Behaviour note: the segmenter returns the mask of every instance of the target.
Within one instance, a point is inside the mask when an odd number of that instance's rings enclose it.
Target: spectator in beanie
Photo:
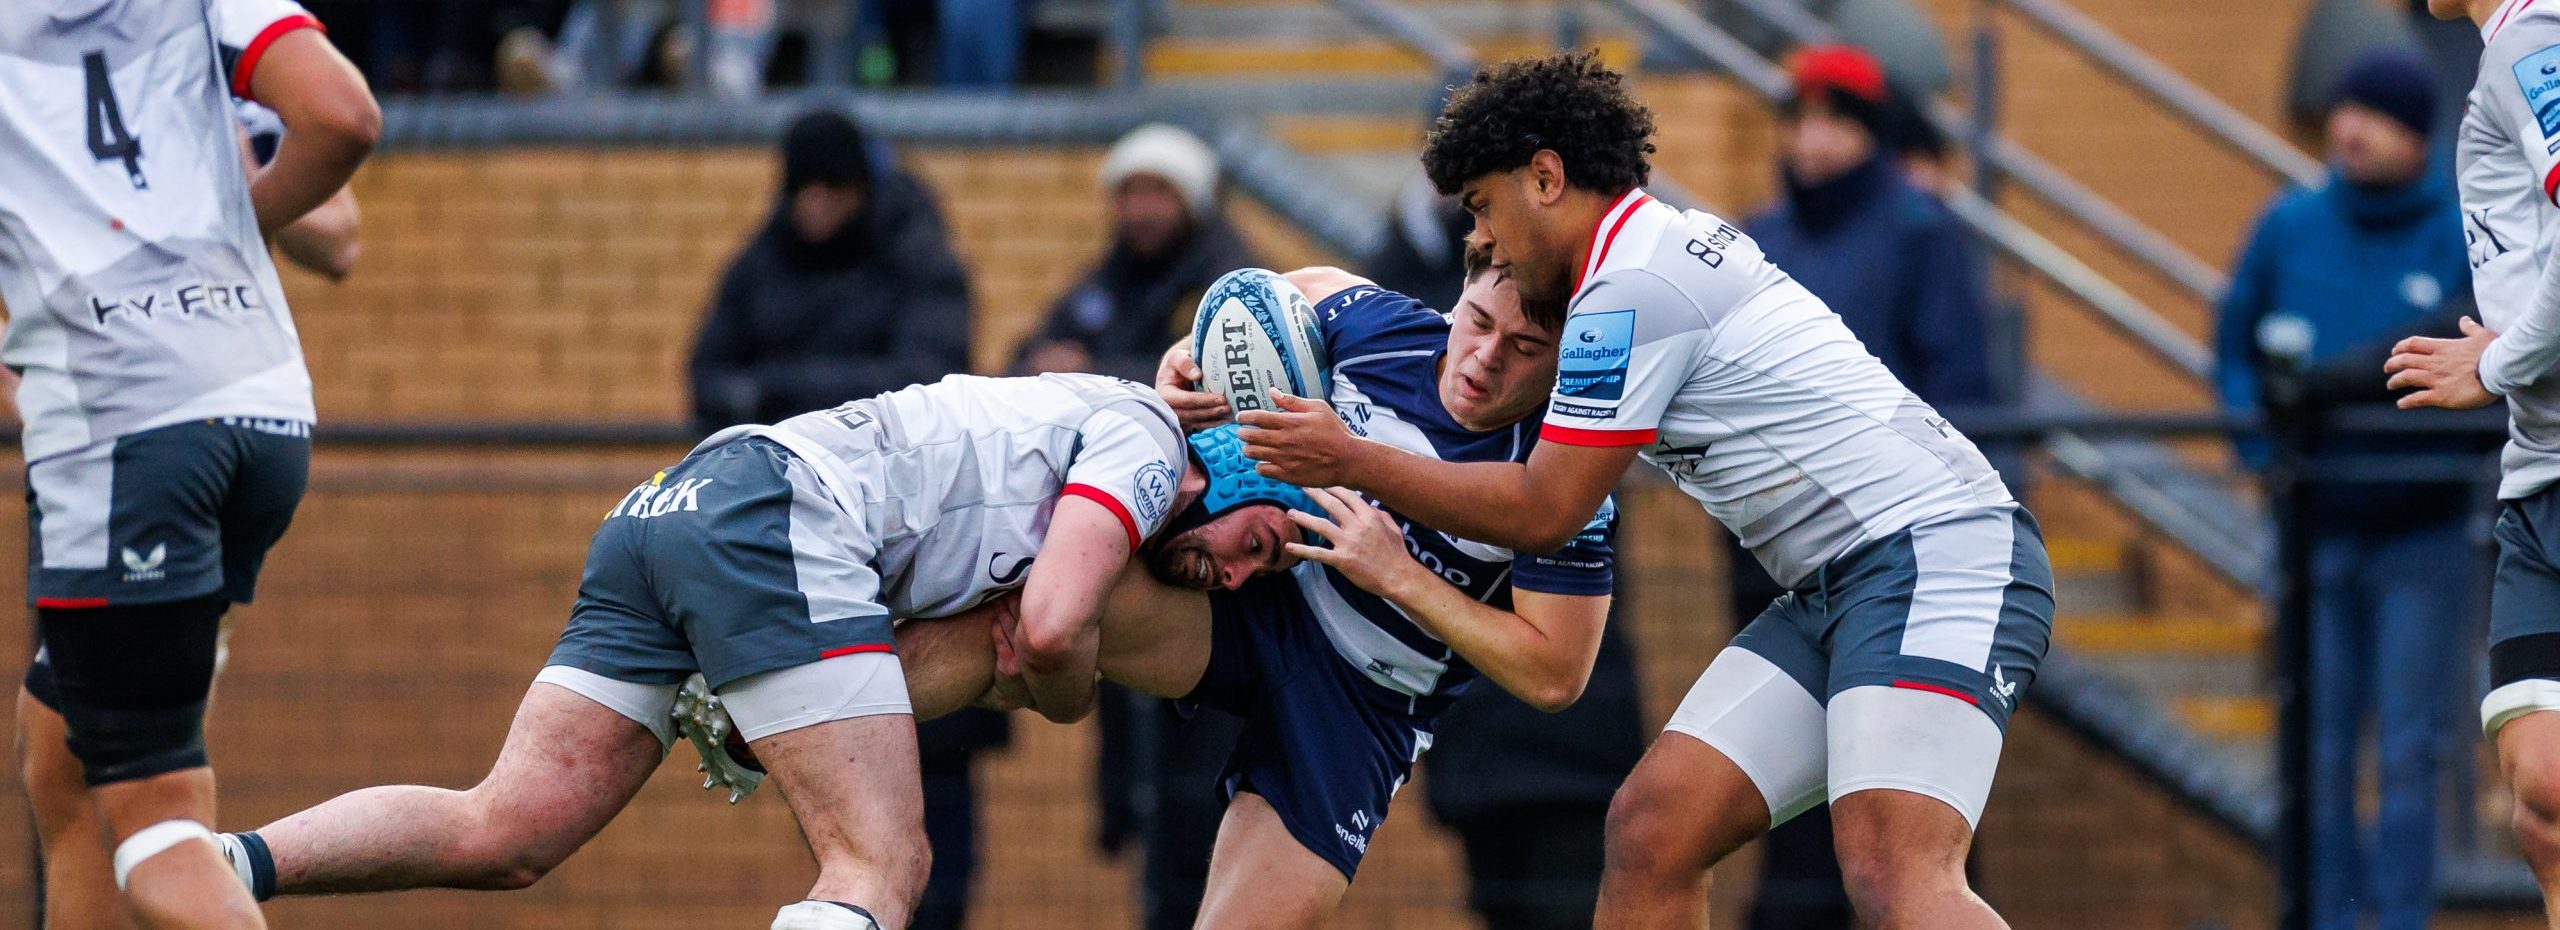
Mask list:
[[[782,143],[782,185],[772,217],[734,260],[724,277],[694,349],[690,365],[696,426],[707,431],[740,423],[763,423],[967,371],[971,323],[968,284],[929,190],[872,145],[850,117],[820,109],[793,122]]]
[[[1055,302],[1040,330],[1026,343],[1016,367],[1030,371],[1092,371],[1151,384],[1158,358],[1177,338],[1187,337],[1199,298],[1220,275],[1237,268],[1258,264],[1218,211],[1219,165],[1210,147],[1188,132],[1166,124],[1150,124],[1125,135],[1106,155],[1099,177],[1108,203],[1112,237],[1104,257]]]
[[[2312,716],[2309,804],[2312,887],[2308,905],[2314,927],[2413,930],[2428,924],[2435,870],[2438,764],[2453,707],[2443,684],[2460,676],[2458,640],[2443,627],[2447,605],[2465,601],[2467,580],[2443,566],[2441,554],[2464,548],[2465,495],[2459,486],[2359,484],[2308,488],[2312,606],[2307,694]],[[2415,54],[2393,50],[2366,55],[2344,72],[2325,119],[2330,177],[2317,188],[2291,190],[2275,198],[2252,233],[2222,303],[2216,338],[2216,385],[2226,408],[2250,412],[2280,400],[2269,417],[2299,416],[2298,404],[2353,399],[2319,396],[2324,370],[2345,367],[2368,392],[2377,392],[2374,346],[2432,327],[2468,306],[2469,274],[2462,220],[2448,172],[2429,169],[2435,99],[2431,72]],[[2312,453],[2365,450],[2471,451],[2470,441],[2313,437]],[[2380,802],[2370,830],[2359,824],[2362,727],[2370,716],[2374,725]],[[2263,442],[2243,441],[2241,459],[2256,468],[2268,463]]]
[[[1978,407],[1996,401],[1986,314],[1992,303],[1970,233],[1931,195],[1913,185],[1898,152],[1940,152],[1944,143],[1920,117],[1918,102],[1893,91],[1878,60],[1855,46],[1804,48],[1793,60],[1794,95],[1783,105],[1780,141],[1782,199],[1743,225],[1770,259],[1828,304],[1865,346],[1922,399],[1941,408]],[[1824,806],[1772,831],[1750,923],[1752,928],[1847,928],[1852,921]],[[1728,536],[1729,596],[1737,622],[1748,622],[1784,591]]]

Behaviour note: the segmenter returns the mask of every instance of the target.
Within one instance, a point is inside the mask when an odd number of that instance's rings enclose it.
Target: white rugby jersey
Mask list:
[[[1768,261],[1753,240],[1713,214],[1675,211],[1636,189],[1615,204],[1595,231],[1588,261],[1580,273],[1559,349],[1559,373],[1541,440],[1587,446],[1647,445],[1643,454],[1741,539],[1779,583],[1794,588],[1830,559],[1855,546],[1933,518],[2015,502],[1982,453],[1886,370],[1820,300]]]
[[[2560,320],[2532,320],[2532,309],[2554,247],[2554,190],[2560,190],[2560,0],[2510,0],[2488,19],[2479,74],[2469,95],[2457,142],[2456,169],[2470,263],[2481,322],[2501,334],[2481,360],[2480,374],[2485,386],[2506,396],[2510,410],[2510,440],[2502,454],[2501,499],[2526,497],[2560,479],[2560,378],[2550,375],[2551,349],[2560,347]]]
[[[706,446],[743,431],[772,438],[812,464],[868,539],[846,542],[871,553],[881,580],[881,603],[897,618],[949,616],[1023,584],[1060,498],[1072,495],[1094,500],[1119,518],[1133,550],[1165,525],[1179,483],[1189,463],[1188,446],[1173,415],[1151,387],[1097,374],[1051,374],[1022,378],[955,376],[784,420],[772,427],[745,427],[713,437]]]
[[[207,416],[313,420],[310,384],[293,324],[249,199],[230,97],[245,96],[258,59],[278,37],[318,23],[290,0],[11,0],[0,4],[0,297],[10,315],[0,360],[24,375],[17,396],[29,461],[145,429]]]

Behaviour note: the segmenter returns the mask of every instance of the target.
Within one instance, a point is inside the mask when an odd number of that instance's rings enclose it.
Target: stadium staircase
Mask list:
[[[1638,72],[1639,91],[1661,117],[1658,195],[1737,217],[1769,201],[1775,132],[1766,97],[1777,90],[1769,61],[1670,0],[1168,0],[1138,58],[1146,80],[1127,94],[1025,92],[994,99],[886,93],[851,100],[867,124],[893,128],[902,144],[1099,146],[1138,121],[1172,114],[1213,140],[1249,201],[1237,206],[1249,235],[1284,237],[1273,258],[1356,259],[1376,243],[1441,85],[1472,62],[1555,46],[1561,14],[1579,18],[1579,42]],[[2032,702],[2245,846],[2264,847],[2276,821],[2265,585],[2266,523],[2245,482],[2231,482],[2220,440],[2151,441],[2063,435],[2046,445],[2033,502],[2046,529],[2061,588],[2056,650]],[[2023,301],[2035,366],[2028,411],[2153,414],[2209,410],[2199,369],[2220,274],[2278,174],[2211,141],[2003,3],[1999,129],[2013,140],[2011,180],[1988,202],[1958,194],[1957,205],[2003,256],[2003,289]],[[445,138],[537,145],[604,138],[646,143],[760,144],[801,101],[771,101],[704,113],[679,101],[639,100],[520,104],[420,101],[395,106],[390,124],[404,148],[433,150]],[[2089,19],[2262,126],[2274,125],[2285,56],[2265,54],[2271,36],[2291,36],[2309,0],[2164,5],[2148,0],[2070,0]],[[951,198],[964,253],[1009,255],[1011,228],[1094,223],[1089,156],[1011,160],[956,153],[924,166],[940,189],[1072,190],[1075,196]],[[516,160],[522,191],[490,191],[487,208],[497,230],[581,203],[557,195],[606,171],[644,171],[646,183],[748,189],[763,183],[760,160],[712,167],[676,154],[613,164],[553,152]],[[587,318],[530,318],[493,306],[452,325],[559,329],[564,345],[609,335],[642,309],[690,320],[691,307],[649,309],[647,284],[556,274]],[[986,270],[982,344],[1006,347],[1063,282],[1036,270],[1074,257],[1061,254]],[[326,312],[304,313],[316,364],[408,364],[352,329],[332,348]],[[2532,894],[2518,867],[2447,867],[2453,897],[2492,904]],[[446,284],[477,246],[459,241],[410,275],[386,268],[381,287],[464,288],[479,269]],[[712,219],[596,212],[595,223],[745,229],[762,205],[745,199]],[[1925,0],[1950,49],[1962,46],[1975,9],[1971,0]],[[690,236],[665,265],[708,268],[734,235]],[[598,415],[657,414],[665,398],[636,391],[588,404]],[[1693,603],[1716,603],[1720,581],[1690,577],[1642,578]],[[660,339],[600,364],[673,367],[680,346]],[[2054,204],[2075,194],[2138,229],[2103,231]],[[1693,514],[1668,488],[1638,486],[1649,504]],[[527,371],[588,358],[584,350],[527,358]],[[1785,18],[1789,0],[1718,0]],[[575,265],[528,237],[525,260]],[[687,296],[708,291],[707,271],[664,288]],[[460,185],[468,168],[419,157],[412,171],[449,170]],[[480,395],[458,393],[434,408],[484,405]],[[363,383],[365,370],[318,373],[336,383]],[[1672,67],[1705,51],[1720,68]],[[384,207],[379,222],[430,224]],[[1686,686],[1657,674],[1649,690]]]
[[[2002,108],[1996,123],[2017,148],[2118,221],[2113,231],[2075,218],[2036,185],[2008,184],[1983,208],[2121,302],[2147,314],[2148,336],[2089,312],[2090,293],[2033,273],[2010,276],[2026,310],[2035,373],[2026,398],[2031,411],[2209,412],[2212,396],[2197,371],[2225,268],[2261,206],[2287,180],[2311,176],[2317,165],[2263,126],[2278,125],[2285,56],[2265,54],[2271,36],[2291,37],[2308,11],[2307,2],[2164,6],[2139,0],[2074,0],[2047,21],[2008,5],[1995,15]],[[2044,519],[2061,591],[2055,662],[2038,696],[2080,731],[2162,782],[2201,813],[2262,848],[2272,839],[2278,802],[2273,763],[2275,713],[2264,590],[2271,535],[2263,510],[2216,440],[2153,441],[2064,437],[2057,442],[2034,501]],[[1346,75],[1432,83],[1461,64],[1556,47],[1558,7],[1544,3],[1434,1],[1175,0],[1144,56],[1151,83],[1278,83],[1308,86]],[[1662,46],[1681,47],[1674,33],[1708,23],[1693,15],[1667,28],[1638,1],[1575,4],[1582,43],[1620,66],[1642,63],[1641,90],[1663,119],[1658,176],[1686,202],[1734,217],[1768,202],[1774,129],[1763,98],[1736,69],[1661,69]],[[1410,173],[1419,115],[1434,101],[1419,98],[1412,109],[1309,106],[1269,119],[1266,133],[1372,203],[1387,204]],[[2204,117],[2285,148],[2275,158],[2237,153],[2064,40],[2076,31],[2116,41],[2233,110]],[[2448,870],[2453,898],[2491,903],[2531,892],[2512,866],[2458,860]],[[1723,0],[1800,39],[1817,39],[1783,0]],[[1961,47],[1977,13],[1967,0],[1922,3],[1953,47]],[[1404,21],[1381,26],[1379,8]]]

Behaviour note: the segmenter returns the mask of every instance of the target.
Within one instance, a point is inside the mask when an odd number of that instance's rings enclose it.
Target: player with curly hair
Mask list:
[[[2036,524],[1976,448],[1890,374],[1819,299],[1768,262],[1752,239],[1716,216],[1667,208],[1644,193],[1654,120],[1616,74],[1587,53],[1509,61],[1481,72],[1452,95],[1422,157],[1432,182],[1476,217],[1476,234],[1511,271],[1524,303],[1562,319],[1558,375],[1537,448],[1523,462],[1444,463],[1355,437],[1325,405],[1296,398],[1242,417],[1247,448],[1270,475],[1305,486],[1347,485],[1409,519],[1488,544],[1540,552],[1572,538],[1640,452],[1735,534],[1789,591],[1749,624],[1704,672],[1612,804],[1598,927],[1696,926],[1704,870],[1772,826],[1829,799],[1847,886],[1865,924],[1928,928],[2005,926],[1968,887],[1962,866],[1993,778],[2007,720],[2047,648],[2053,608],[2051,572]]]

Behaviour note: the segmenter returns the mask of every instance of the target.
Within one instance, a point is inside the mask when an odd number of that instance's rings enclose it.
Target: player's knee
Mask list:
[[[1690,880],[1706,866],[1683,852],[1694,845],[1694,841],[1679,834],[1668,798],[1642,780],[1630,780],[1616,792],[1608,812],[1605,827],[1606,870],[1620,875],[1651,880]]]

